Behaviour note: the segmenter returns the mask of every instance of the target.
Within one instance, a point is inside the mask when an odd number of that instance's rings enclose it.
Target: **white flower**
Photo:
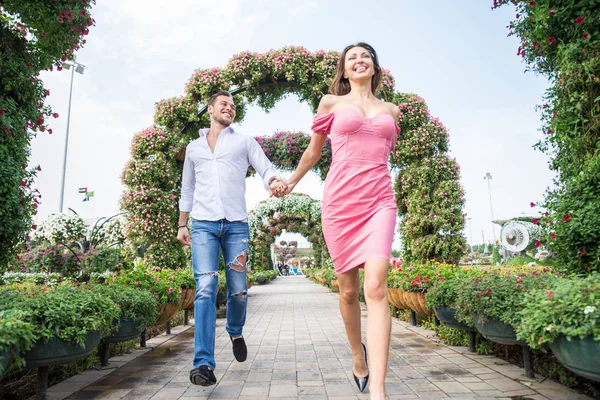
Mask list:
[[[596,307],[594,306],[587,306],[584,310],[584,314],[586,315],[592,313],[596,311]]]
[[[546,329],[546,331],[551,332],[553,330],[553,326],[551,325],[549,325]]]

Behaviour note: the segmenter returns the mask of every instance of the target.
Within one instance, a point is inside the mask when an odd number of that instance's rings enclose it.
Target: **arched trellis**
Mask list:
[[[260,203],[249,213],[250,243],[250,267],[257,269],[271,269],[272,265],[270,257],[270,246],[274,243],[276,236],[281,235],[283,228],[288,232],[298,233],[305,237],[312,244],[314,255],[315,265],[321,265],[323,257],[328,257],[321,226],[321,202],[303,194],[293,193],[283,198],[270,198]]]
[[[315,112],[334,75],[339,53],[332,51],[308,52],[304,47],[286,47],[262,54],[245,52],[233,56],[225,67],[196,70],[186,85],[184,96],[163,100],[157,103],[153,126],[135,135],[132,142],[131,158],[123,172],[123,182],[127,187],[121,199],[121,207],[130,212],[126,228],[128,238],[135,243],[148,245],[145,257],[152,266],[177,268],[186,260],[181,245],[175,240],[178,215],[177,201],[179,194],[182,162],[185,146],[196,137],[198,129],[209,125],[206,103],[211,94],[222,88],[233,92],[237,111],[236,122],[242,121],[248,104],[256,104],[267,112],[280,100],[291,94],[295,95]],[[395,82],[389,71],[383,69],[382,85],[378,97],[398,104],[402,111],[400,126],[402,131],[389,161],[398,178],[395,188],[399,205],[400,229],[405,254],[415,259],[457,261],[467,242],[462,235],[464,197],[458,174],[437,174],[433,169],[446,168],[458,171],[456,161],[445,156],[448,149],[448,135],[445,127],[437,120],[431,117],[423,99],[415,95],[394,92]],[[285,170],[294,169],[310,137],[300,132],[290,133],[280,132],[271,136],[257,137],[258,141],[276,167]],[[444,198],[451,206],[440,215],[434,207],[420,207],[421,200],[429,202],[431,196]],[[324,179],[330,163],[330,150],[326,144],[323,160],[314,169]],[[426,160],[434,157],[446,157],[445,162],[430,165]],[[410,182],[418,182],[418,190],[409,191]],[[435,241],[445,245],[430,246]],[[430,177],[423,180],[421,175]]]

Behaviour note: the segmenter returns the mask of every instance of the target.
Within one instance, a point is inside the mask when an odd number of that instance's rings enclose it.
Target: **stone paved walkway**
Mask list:
[[[131,400],[156,399],[172,400],[179,399],[368,399],[368,393],[359,393],[352,378],[351,367],[351,356],[338,306],[338,295],[302,277],[280,277],[268,285],[251,287],[247,323],[244,333],[249,347],[248,361],[238,364],[233,357],[224,319],[217,319],[216,355],[218,384],[211,387],[194,386],[189,383],[188,374],[192,366],[193,350],[193,329],[186,330],[159,345],[151,351],[136,350],[143,353],[128,363],[123,362],[136,356],[124,356],[110,360],[122,366],[68,397],[68,399],[127,399]],[[387,389],[389,399],[438,399],[447,398],[464,399],[575,400],[588,398],[549,380],[524,378],[523,369],[491,356],[476,355],[461,347],[449,347],[439,344],[432,331],[425,330],[394,319],[393,326]],[[49,393],[56,399],[59,392],[55,389]],[[363,308],[363,319],[367,313]]]

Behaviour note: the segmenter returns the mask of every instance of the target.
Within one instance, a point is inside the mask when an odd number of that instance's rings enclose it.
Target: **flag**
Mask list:
[[[86,198],[93,197],[94,195],[94,191],[90,191],[92,192],[87,192],[85,193],[86,197]]]
[[[89,197],[85,196],[87,197],[84,197],[83,202],[89,201],[90,200]]]
[[[79,193],[87,193],[87,188],[85,187],[81,188],[79,188]]]

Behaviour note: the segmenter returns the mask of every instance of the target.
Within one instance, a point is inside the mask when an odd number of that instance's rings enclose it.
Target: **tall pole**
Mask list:
[[[473,243],[472,237],[471,222],[472,218],[468,217],[470,218],[467,218],[468,223],[469,227],[469,245],[471,249],[471,255],[473,252],[472,242]]]
[[[74,75],[75,71],[75,64],[71,68],[71,74],[70,89],[68,107],[67,123],[66,132],[63,163],[61,183],[61,192],[59,206],[59,212],[62,213],[63,211],[65,184],[66,167],[67,159],[69,132],[70,119],[71,103],[72,92]]]
[[[492,177],[491,173],[487,172],[485,177],[483,178],[487,180],[488,186],[488,190],[490,203],[491,215],[492,219],[493,237],[494,240],[493,245],[497,244],[496,243],[496,239],[494,222],[494,218],[492,201],[491,190],[491,186],[490,182],[492,178]]]

